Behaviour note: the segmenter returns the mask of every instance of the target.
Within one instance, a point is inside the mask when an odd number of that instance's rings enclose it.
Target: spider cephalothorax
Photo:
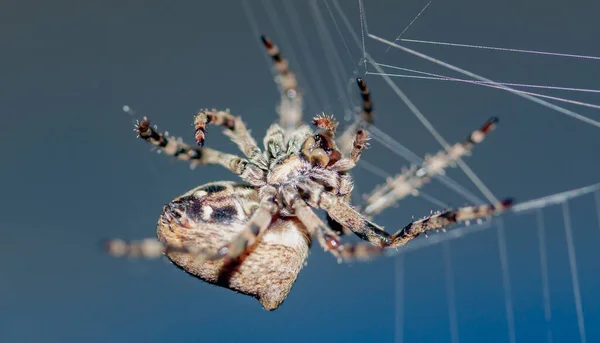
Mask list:
[[[495,127],[496,119],[488,121],[465,140],[425,160],[421,166],[410,168],[370,194],[365,204],[357,210],[349,203],[353,185],[348,171],[354,168],[367,144],[368,128],[372,121],[372,106],[368,88],[362,79],[357,80],[363,101],[360,119],[343,133],[336,144],[337,123],[332,116],[318,115],[313,120],[316,131],[301,122],[302,95],[297,88],[296,78],[274,44],[263,36],[263,42],[274,62],[282,92],[280,106],[280,124],[274,124],[268,129],[261,150],[240,119],[226,111],[202,110],[195,117],[195,137],[198,145],[204,146],[207,124],[222,126],[244,154],[244,158],[207,148],[194,148],[160,133],[145,118],[134,128],[139,136],[168,154],[195,164],[219,164],[236,174],[245,182],[241,183],[221,181],[200,186],[180,196],[165,206],[158,222],[158,241],[150,239],[129,243],[119,240],[109,241],[108,248],[113,255],[156,257],[166,254],[177,266],[205,281],[256,297],[267,310],[275,309],[284,301],[306,260],[313,237],[325,249],[341,260],[364,259],[378,255],[386,248],[402,246],[425,231],[442,229],[457,222],[487,217],[499,213],[511,204],[508,200],[492,205],[475,206],[439,212],[410,223],[393,235],[370,221],[371,217],[424,185],[432,176],[440,173],[454,161],[465,155]],[[349,230],[369,243],[343,244],[339,237]],[[319,218],[313,210],[325,210],[330,226]]]

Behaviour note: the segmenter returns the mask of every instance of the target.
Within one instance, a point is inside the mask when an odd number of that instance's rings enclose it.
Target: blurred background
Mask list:
[[[305,342],[310,340],[333,342],[600,342],[599,214],[600,140],[598,76],[600,72],[597,13],[600,5],[594,2],[549,0],[486,2],[473,0],[433,1],[322,0],[318,1],[176,1],[77,2],[7,1],[0,2],[0,143],[4,148],[1,161],[0,342],[154,342],[177,341],[218,342]],[[199,184],[237,178],[215,165],[190,171],[188,165],[156,154],[132,132],[134,118],[147,116],[160,128],[193,143],[193,114],[201,108],[228,108],[241,115],[259,142],[270,124],[277,119],[275,108],[279,96],[266,55],[259,43],[259,33],[270,35],[290,60],[306,95],[305,119],[324,111],[348,123],[360,98],[352,79],[362,75],[371,89],[376,115],[372,144],[356,170],[355,204],[378,184],[426,154],[443,148],[389,84],[401,89],[446,141],[456,143],[492,116],[500,117],[499,127],[464,161],[496,198],[515,197],[521,206],[497,219],[420,238],[391,256],[365,263],[340,264],[316,245],[287,300],[276,312],[265,312],[256,300],[192,278],[166,261],[121,260],[106,256],[100,244],[106,238],[136,239],[153,236],[163,204]],[[409,197],[374,219],[392,232],[435,209],[488,201],[485,195],[460,168],[449,169],[445,183],[435,179],[423,189],[426,196]],[[570,116],[498,89],[400,70],[404,68],[462,79],[468,78],[368,37],[369,33],[397,43],[499,82],[544,86],[518,89],[583,103],[587,106],[544,98],[571,111]],[[233,153],[236,147],[213,127],[208,134],[207,146]],[[563,56],[492,49],[486,47],[541,51],[577,55]],[[580,191],[548,198],[553,201],[527,201],[593,185]],[[135,116],[122,112],[129,105]],[[581,121],[571,112],[590,118]]]

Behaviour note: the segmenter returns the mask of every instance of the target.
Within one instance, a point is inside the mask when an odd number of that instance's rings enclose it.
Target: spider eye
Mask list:
[[[330,151],[334,149],[335,147],[333,140],[329,137],[321,134],[318,134],[314,136],[315,141],[317,145],[318,146],[326,151]]]
[[[322,147],[324,138],[322,135],[318,134],[317,134],[313,136],[314,141],[316,146],[321,147]]]

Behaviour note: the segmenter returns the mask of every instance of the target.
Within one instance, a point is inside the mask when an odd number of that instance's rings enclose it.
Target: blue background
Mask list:
[[[274,110],[278,96],[257,38],[239,1],[18,2],[4,0],[0,6],[0,95],[1,193],[0,342],[154,342],[177,341],[218,342],[305,342],[310,340],[333,342],[451,342],[445,263],[441,244],[368,263],[340,264],[316,246],[285,304],[274,312],[263,311],[256,300],[205,284],[163,261],[116,260],[104,254],[99,244],[105,238],[133,239],[153,236],[162,205],[196,185],[235,177],[215,166],[191,170],[184,164],[156,154],[132,133],[132,118],[120,110],[126,104],[161,128],[192,142],[192,115],[201,107],[229,108],[242,116],[258,140],[276,117]],[[523,201],[599,182],[599,129],[501,91],[460,83],[396,78],[395,80],[448,141],[457,141],[492,116],[500,116],[500,126],[466,161],[497,197],[513,196]],[[592,55],[599,56],[597,15],[599,5],[588,1],[488,1],[435,2],[404,35],[409,38]],[[554,342],[577,342],[579,338],[561,207],[544,208],[552,315],[549,324],[544,318],[539,252],[535,213],[504,215],[516,341],[545,342],[550,329]],[[448,242],[453,288],[460,342],[509,342],[496,223],[491,228]],[[343,118],[344,108],[308,2],[293,2],[310,48],[303,52],[284,7],[278,2],[248,2],[261,31],[277,41],[298,72],[307,95],[306,119],[323,110]],[[598,88],[599,61],[414,44],[409,46],[497,81]],[[598,271],[600,232],[594,198],[590,194],[569,202],[588,343],[600,341],[600,279]],[[439,145],[379,76],[366,75],[376,107],[376,126],[421,156],[440,150]],[[392,41],[425,5],[426,1],[368,1],[364,2],[370,32]],[[358,63],[362,55],[331,3],[335,24],[322,0],[317,5],[332,38],[331,49],[339,54],[346,81],[365,71]],[[420,198],[410,198],[375,219],[391,232],[438,207]],[[379,62],[456,76],[443,69],[365,38],[367,51]],[[392,175],[408,163],[374,140],[364,159]],[[423,190],[453,206],[466,205],[467,200],[435,180]],[[384,179],[357,167],[356,200]],[[339,1],[354,30],[360,35],[360,20],[357,1]],[[235,147],[214,128],[209,134],[207,146],[233,152]],[[597,93],[547,93],[599,104]],[[458,168],[447,174],[483,199],[474,186]],[[568,107],[597,120],[597,109]],[[274,12],[281,23],[271,23],[268,10]],[[350,99],[359,99],[355,90],[350,87]],[[339,25],[348,49],[336,31]],[[301,58],[309,53],[314,61]]]

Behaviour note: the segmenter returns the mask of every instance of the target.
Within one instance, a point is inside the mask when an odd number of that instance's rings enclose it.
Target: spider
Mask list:
[[[195,140],[200,147],[193,147],[159,132],[145,117],[134,128],[140,138],[152,144],[166,154],[195,165],[219,164],[240,177],[244,182],[214,182],[192,189],[165,205],[157,225],[157,238],[131,242],[115,239],[107,243],[107,251],[115,256],[156,258],[165,255],[175,264],[190,274],[207,282],[255,297],[266,310],[275,310],[285,300],[306,260],[313,238],[339,260],[368,259],[380,254],[386,249],[399,247],[427,231],[443,229],[457,222],[482,219],[500,213],[511,205],[510,199],[491,205],[473,206],[438,212],[412,222],[394,234],[389,234],[369,219],[409,194],[413,194],[434,175],[441,173],[457,159],[465,155],[495,127],[497,119],[493,118],[471,134],[466,140],[425,159],[422,165],[410,168],[378,188],[366,198],[366,205],[356,208],[350,204],[353,182],[349,172],[357,164],[369,138],[367,131],[373,120],[371,96],[364,79],[358,78],[357,82],[362,98],[361,114],[336,143],[335,136],[338,124],[332,116],[321,114],[311,120],[316,130],[301,122],[303,99],[295,76],[273,42],[263,35],[262,41],[276,68],[276,81],[280,89],[279,122],[271,125],[264,138],[264,151],[259,147],[240,118],[226,111],[202,110],[195,115]],[[225,134],[238,145],[245,158],[203,147],[208,124],[222,126]],[[339,238],[350,231],[366,242],[342,243]],[[327,215],[327,224],[314,212],[323,209]]]

